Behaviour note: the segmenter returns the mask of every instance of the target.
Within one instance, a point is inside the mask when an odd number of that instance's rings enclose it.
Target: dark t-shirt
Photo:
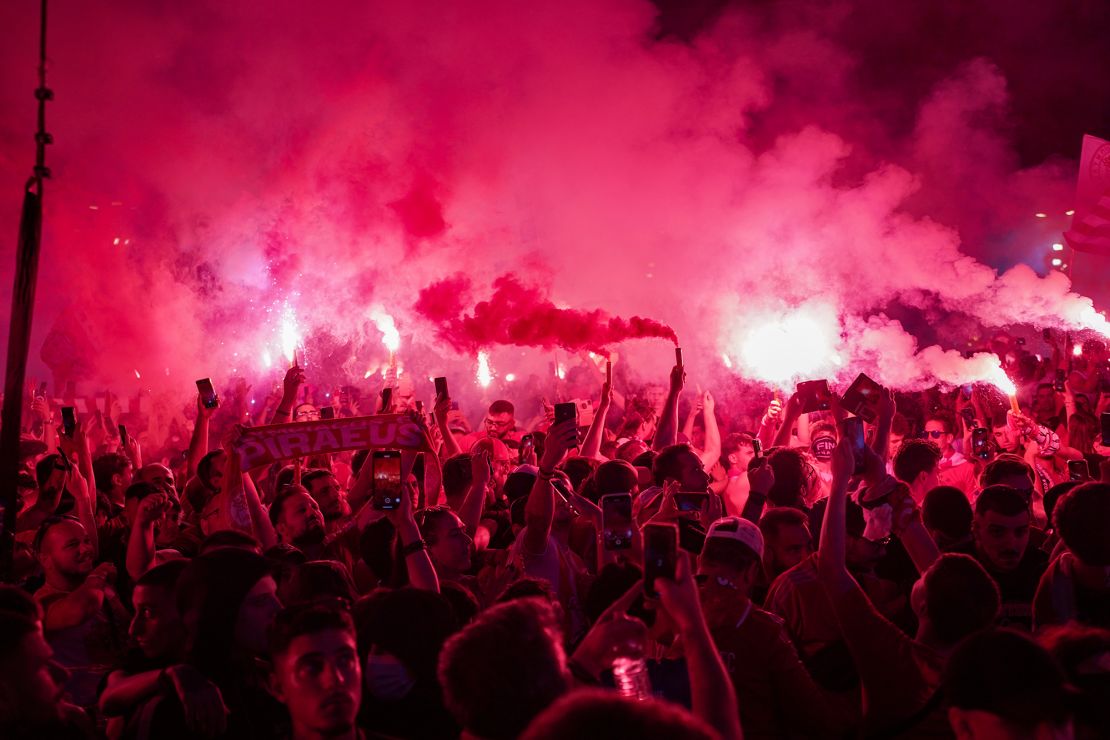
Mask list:
[[[1048,555],[1039,549],[1028,546],[1017,568],[1009,572],[996,569],[990,561],[978,551],[973,543],[957,551],[974,557],[992,577],[998,586],[1001,598],[1001,603],[997,624],[1001,627],[1008,627],[1028,632],[1033,630],[1033,600],[1040,580],[1048,564]]]
[[[729,598],[717,590],[702,589],[702,602],[710,632],[735,689],[745,737],[836,737],[847,720],[812,679],[800,659],[780,618],[755,606],[749,601]]]

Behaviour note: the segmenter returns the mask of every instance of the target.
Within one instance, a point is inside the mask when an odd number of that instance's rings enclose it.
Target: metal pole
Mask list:
[[[11,578],[15,527],[17,512],[16,480],[19,469],[19,452],[26,367],[29,348],[41,241],[43,181],[51,175],[45,164],[45,147],[52,143],[52,136],[46,131],[45,114],[46,103],[53,98],[53,93],[46,85],[46,52],[47,0],[41,0],[40,29],[39,84],[35,92],[38,105],[35,167],[25,187],[17,247],[2,412],[0,419],[0,509],[0,574],[6,580]]]

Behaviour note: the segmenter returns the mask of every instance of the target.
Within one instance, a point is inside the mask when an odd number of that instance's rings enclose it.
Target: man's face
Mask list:
[[[484,421],[487,435],[501,440],[511,431],[514,425],[514,418],[512,414],[507,413],[488,413]]]
[[[0,715],[5,718],[16,717],[27,726],[46,725],[57,721],[68,673],[62,666],[53,659],[53,652],[40,629],[24,636],[17,648],[7,655],[0,657]]]
[[[160,587],[139,585],[134,589],[133,602],[135,613],[130,626],[129,634],[148,659],[160,659],[173,655],[183,643],[186,636],[185,629],[177,610],[174,592]]]
[[[225,466],[226,462],[226,453],[221,451],[212,458],[212,464],[209,470],[209,474],[206,482],[209,489],[216,493],[221,492]]]
[[[320,419],[320,414],[318,409],[311,404],[302,404],[297,406],[294,412],[293,421],[298,422],[315,421]]]
[[[50,527],[43,539],[40,558],[47,573],[54,571],[66,578],[81,580],[94,568],[93,547],[89,536],[81,524],[73,521],[64,521]]]
[[[684,450],[681,454],[679,460],[679,474],[678,479],[682,491],[699,492],[707,491],[711,478],[705,471],[699,458],[691,450]]]
[[[351,509],[348,503],[346,491],[340,486],[334,475],[328,474],[314,479],[311,483],[311,494],[318,504],[320,509],[324,516],[325,520],[329,522],[338,520],[350,515]]]
[[[928,420],[925,425],[925,432],[927,437],[936,443],[945,454],[950,454],[953,435],[946,431],[942,422],[935,420]]]
[[[134,479],[134,469],[132,465],[128,464],[120,473],[113,476],[113,486],[114,490],[121,492],[125,491],[132,483]]]
[[[750,462],[754,457],[754,447],[749,443],[742,443],[735,453],[730,456],[730,461],[734,467],[742,471],[746,471]]]
[[[660,385],[650,385],[645,388],[643,398],[648,407],[654,411],[656,415],[660,414],[667,397],[667,389]]]
[[[277,529],[283,541],[297,546],[321,544],[325,535],[324,518],[316,501],[308,493],[299,491],[284,500]]]
[[[234,637],[238,646],[255,655],[264,655],[267,650],[267,637],[269,628],[275,616],[283,606],[277,597],[277,587],[274,578],[268,575],[260,579],[245,596],[238,611]]]
[[[891,453],[896,452],[901,446],[904,440],[904,435],[896,433],[892,431],[889,435],[889,442]]]
[[[1009,517],[994,511],[988,511],[981,515],[976,515],[973,521],[973,533],[979,550],[996,569],[1005,572],[1012,571],[1018,567],[1028,545],[1030,528],[1030,513],[1024,512]]]
[[[175,479],[173,471],[163,465],[156,463],[144,466],[140,472],[140,480],[154,484],[168,491],[175,490]]]
[[[471,563],[473,541],[466,532],[464,524],[457,515],[451,513],[442,519],[428,547],[429,554],[437,568],[441,567],[454,572],[464,572],[470,569]]]
[[[808,527],[804,525],[787,524],[779,527],[776,536],[767,540],[765,557],[774,573],[780,573],[793,567],[810,555],[812,551],[812,539]]]
[[[283,653],[276,657],[273,682],[275,695],[288,709],[296,736],[329,737],[351,732],[359,709],[361,694],[361,673],[354,636],[348,632],[336,629],[327,629],[319,632],[297,636]]]
[[[1000,451],[1014,451],[1018,445],[1019,439],[1013,430],[1007,425],[993,428],[994,439]]]

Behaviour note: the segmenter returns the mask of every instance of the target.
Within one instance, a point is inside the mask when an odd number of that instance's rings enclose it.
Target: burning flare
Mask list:
[[[836,367],[837,350],[840,340],[841,328],[834,312],[830,307],[810,304],[800,306],[786,314],[754,313],[736,321],[730,343],[732,350],[724,353],[723,357],[736,357],[744,374],[777,387],[788,388],[794,381],[822,377]]]
[[[376,308],[371,311],[370,317],[377,328],[382,334],[382,343],[391,354],[396,352],[400,346],[400,336],[393,317],[380,308]]]
[[[289,363],[294,363],[296,350],[301,341],[295,313],[292,307],[287,302],[283,308],[280,329],[280,340],[282,353]]]
[[[494,378],[489,364],[489,357],[487,351],[479,351],[477,355],[477,366],[476,379],[479,385],[484,388],[488,388]]]

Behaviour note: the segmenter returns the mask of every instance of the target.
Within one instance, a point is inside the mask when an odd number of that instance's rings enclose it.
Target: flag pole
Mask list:
[[[20,464],[19,453],[27,356],[29,350],[42,230],[42,205],[44,180],[50,177],[50,171],[45,164],[45,148],[54,141],[46,129],[46,103],[53,99],[53,93],[46,85],[47,0],[40,0],[40,20],[38,86],[35,91],[37,102],[36,157],[32,175],[25,184],[17,247],[2,410],[0,418],[0,509],[0,575],[5,581],[12,578],[15,525],[18,512],[16,482]]]

